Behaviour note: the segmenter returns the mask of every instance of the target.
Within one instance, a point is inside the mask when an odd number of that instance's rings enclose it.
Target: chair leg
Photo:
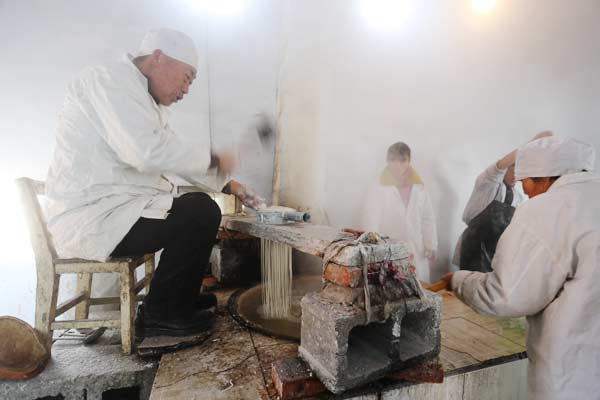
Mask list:
[[[60,275],[52,273],[44,276],[38,275],[37,279],[36,296],[35,323],[35,328],[42,336],[48,350],[50,350],[52,343],[52,338],[53,332],[51,328],[51,325],[55,318],[59,286]]]
[[[127,268],[127,270],[122,271],[120,277],[120,298],[121,330],[122,351],[126,354],[131,354],[135,336],[135,328],[134,324],[135,310],[135,298],[134,289],[135,281],[134,270]]]
[[[85,293],[86,298],[80,304],[76,305],[75,314],[75,319],[80,320],[87,319],[89,316],[90,299],[91,295],[92,275],[91,273],[78,273],[77,282],[77,293]]]
[[[146,281],[144,286],[145,288],[145,294],[148,294],[150,287],[151,280],[153,276],[155,268],[155,255],[152,255],[152,257],[145,261],[145,275]]]

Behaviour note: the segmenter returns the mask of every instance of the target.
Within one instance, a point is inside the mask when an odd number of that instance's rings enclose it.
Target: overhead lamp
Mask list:
[[[370,26],[378,29],[389,30],[394,30],[400,28],[409,14],[409,0],[361,0],[360,5],[360,12]]]
[[[488,12],[492,10],[495,6],[497,2],[497,0],[471,0],[472,6],[475,11],[481,14],[487,13]]]

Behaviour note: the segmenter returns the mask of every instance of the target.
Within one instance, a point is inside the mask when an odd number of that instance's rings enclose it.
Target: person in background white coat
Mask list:
[[[160,29],[147,32],[136,55],[126,55],[114,65],[87,68],[69,85],[57,128],[54,155],[46,179],[48,227],[60,258],[79,258],[104,261],[112,257],[141,255],[163,249],[159,264],[136,322],[136,334],[140,336],[192,334],[207,329],[214,317],[204,310],[217,302],[213,295],[198,299],[198,293],[220,222],[221,213],[215,202],[205,193],[191,193],[175,199],[172,192],[173,185],[163,177],[163,173],[174,173],[194,182],[203,182],[209,168],[217,168],[223,176],[235,166],[235,158],[229,153],[213,154],[197,139],[176,134],[169,126],[167,107],[184,98],[197,74],[197,53],[192,39],[180,32],[168,29]],[[236,193],[246,201],[243,185],[230,180],[223,191]]]
[[[362,229],[378,232],[389,237],[407,242],[412,250],[418,279],[426,283],[430,283],[430,265],[435,259],[437,248],[437,236],[435,218],[430,198],[419,176],[410,164],[411,158],[411,150],[405,143],[399,142],[388,147],[386,160],[387,164],[378,183],[369,189],[363,212]]]
[[[477,178],[473,190],[464,210],[462,217],[464,223],[469,226],[475,218],[481,214],[493,201],[504,203],[515,208],[528,199],[516,185],[515,172],[515,163],[517,150],[515,149],[488,167]],[[461,262],[460,255],[464,237],[462,234],[456,246],[452,262],[456,266],[461,267]],[[553,135],[550,131],[544,131],[537,134],[532,140]],[[490,260],[488,259],[485,266],[476,269],[486,273],[489,269]],[[501,232],[506,226],[505,224],[501,227],[496,228]],[[493,256],[493,249],[486,250]],[[480,257],[484,260],[487,254]],[[496,242],[500,235],[494,238]],[[490,224],[494,221],[485,221]]]
[[[518,150],[515,172],[530,200],[518,207],[510,224],[501,237],[493,261],[493,271],[488,273],[461,271],[448,274],[443,278],[460,299],[479,313],[492,316],[515,317],[526,316],[528,324],[527,346],[528,364],[528,388],[530,400],[567,400],[598,399],[600,395],[600,319],[598,312],[600,301],[600,287],[597,283],[600,270],[600,177],[593,175],[595,152],[589,144],[577,140],[547,137],[531,142]]]

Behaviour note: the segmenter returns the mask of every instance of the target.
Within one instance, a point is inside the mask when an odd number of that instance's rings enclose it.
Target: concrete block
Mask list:
[[[347,306],[327,299],[320,293],[309,293],[302,300],[302,321],[300,355],[310,366],[313,371],[330,391],[338,393],[381,378],[395,370],[432,359],[439,354],[441,343],[440,327],[442,299],[439,295],[427,292],[423,299],[413,298],[403,300],[387,320],[367,324],[366,312],[362,308]]]
[[[121,353],[120,344],[98,344],[87,346],[82,345],[80,341],[69,341],[68,343],[58,342],[52,346],[52,357],[47,367],[40,375],[25,381],[0,381],[0,399],[27,400],[49,397],[63,398],[67,400],[101,400],[104,393],[110,390],[138,387],[141,400],[149,398],[152,385],[157,367],[156,363],[143,361],[134,355],[126,356]]]
[[[347,305],[355,305],[361,308],[364,308],[365,304],[364,287],[357,288],[353,288],[344,286],[332,285],[328,285],[321,291],[321,295],[326,299],[336,303]]]

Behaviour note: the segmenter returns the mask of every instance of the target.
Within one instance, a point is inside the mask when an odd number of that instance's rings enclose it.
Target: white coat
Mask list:
[[[431,252],[437,252],[437,236],[435,218],[429,196],[423,184],[414,183],[412,187],[407,207],[395,185],[376,184],[368,192],[363,214],[362,228],[369,231],[374,231],[408,243],[414,255],[414,260],[418,279],[425,282],[430,282],[430,274],[429,261],[425,256],[426,251]]]
[[[48,203],[47,210],[48,226],[59,256],[63,258],[80,258],[104,261],[140,217],[165,218],[172,204],[172,185],[162,177],[163,173],[174,173],[194,181],[200,181],[210,162],[209,150],[198,141],[176,135],[168,125],[166,108],[157,104],[148,92],[148,81],[133,63],[131,55],[126,55],[117,63],[108,67],[95,67],[84,70],[68,89],[56,132],[56,145],[46,181]]]
[[[473,219],[477,216],[491,203],[495,200],[503,202],[506,196],[506,187],[503,182],[506,170],[497,168],[496,162],[484,170],[477,178],[471,195],[464,210],[462,218],[464,223],[468,225]],[[513,200],[511,204],[515,208],[526,200],[528,196],[524,195],[517,184],[513,189]],[[458,240],[452,261],[455,266],[460,266],[460,251],[462,243],[461,239]]]
[[[527,350],[529,360],[528,379],[530,400],[583,400],[600,398],[600,288],[598,281],[600,265],[600,177],[584,172],[565,175],[557,180],[546,193],[538,196],[519,206],[509,226],[500,238],[492,265],[494,271],[489,273],[458,271],[453,276],[452,287],[459,298],[478,312],[486,315],[512,317],[527,316],[528,325]]]

